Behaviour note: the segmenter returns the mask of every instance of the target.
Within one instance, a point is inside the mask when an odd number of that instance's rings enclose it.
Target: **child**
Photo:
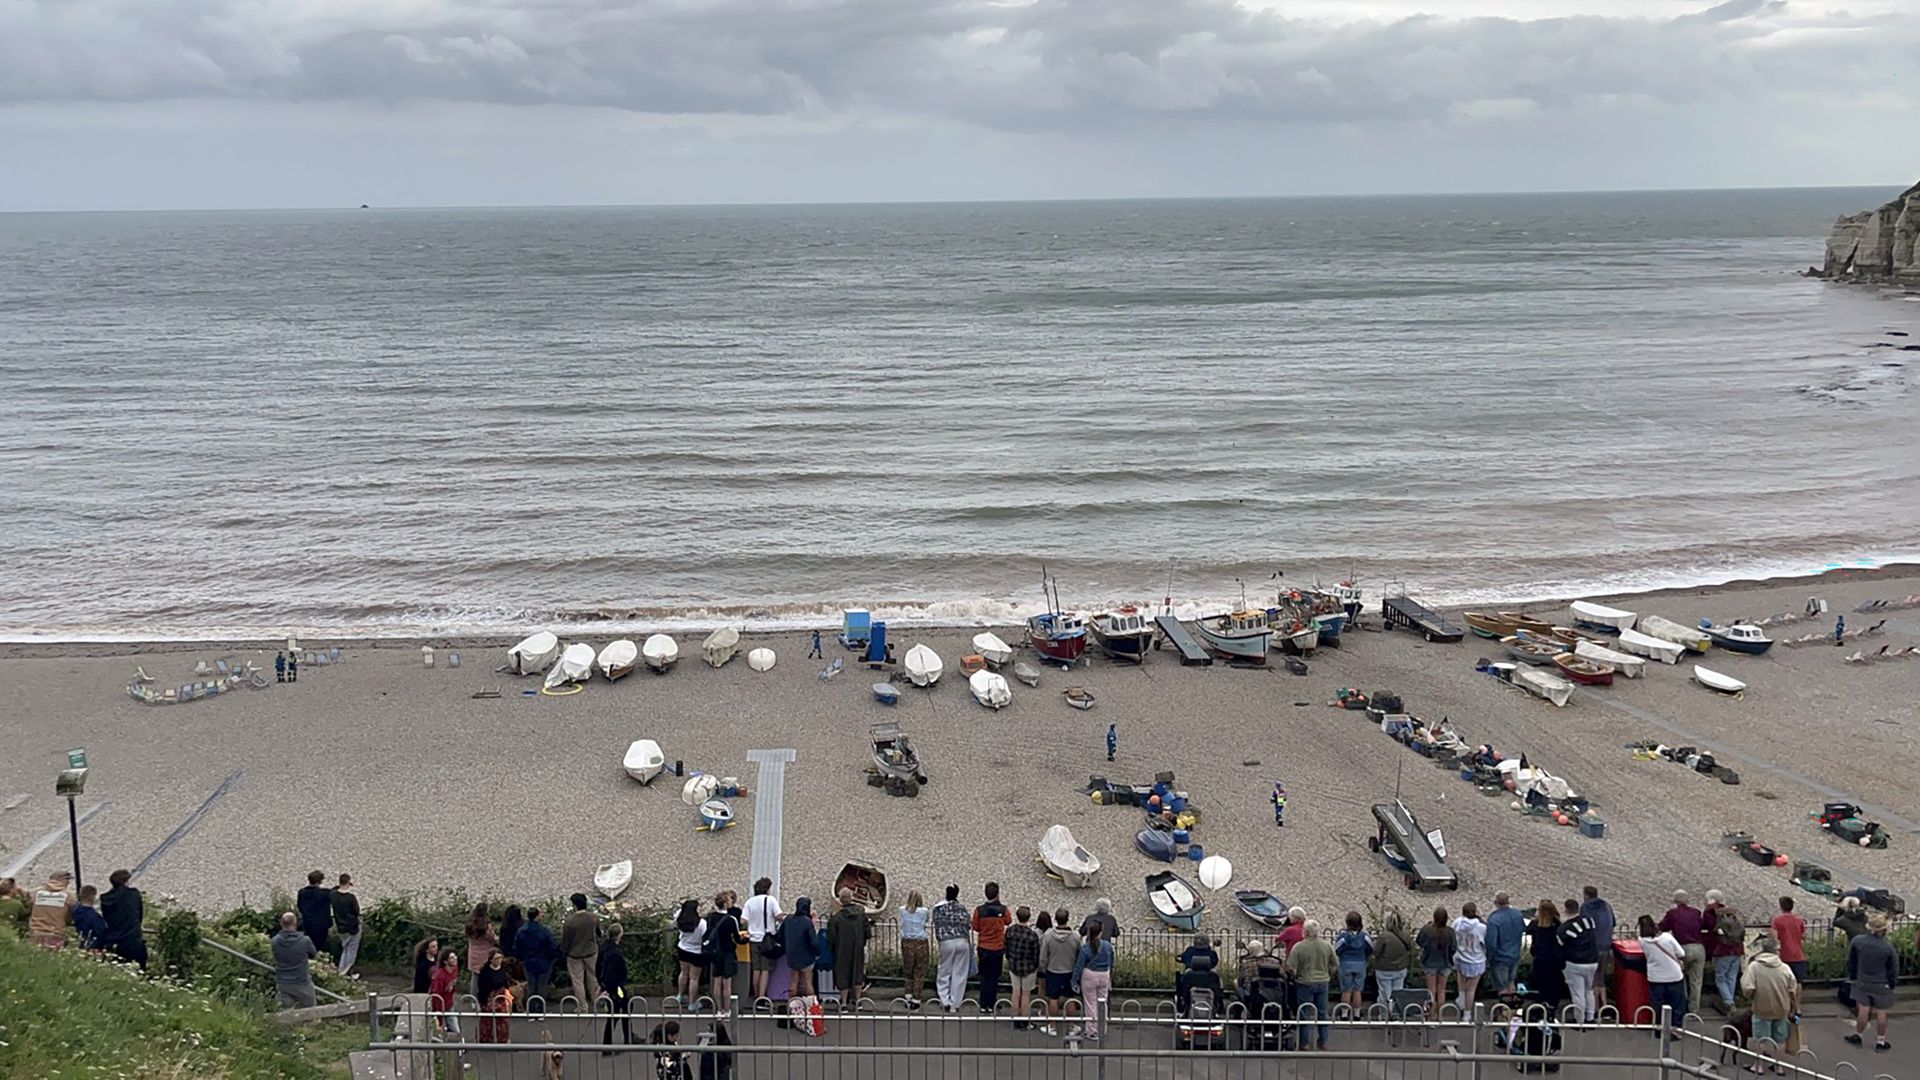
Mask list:
[[[1276,781],[1271,798],[1274,808],[1276,827],[1284,827],[1284,816],[1287,800],[1287,795],[1282,782]]]
[[[1117,748],[1117,723],[1109,723],[1106,733],[1106,742],[1107,760],[1112,763],[1115,759]]]

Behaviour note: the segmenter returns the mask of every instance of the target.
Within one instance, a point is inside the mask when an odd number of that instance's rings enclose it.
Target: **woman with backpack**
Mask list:
[[[1375,936],[1373,957],[1374,975],[1379,1002],[1391,1011],[1394,994],[1405,987],[1417,947],[1413,937],[1405,931],[1402,914],[1395,908],[1387,912],[1382,927]]]
[[[704,948],[711,991],[717,1012],[730,1012],[734,981],[738,968],[738,946],[744,940],[738,915],[734,914],[736,898],[731,889],[715,894],[713,911],[706,918],[707,927]]]

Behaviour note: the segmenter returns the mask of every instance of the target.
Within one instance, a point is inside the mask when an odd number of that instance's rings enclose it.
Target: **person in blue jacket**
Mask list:
[[[793,974],[789,998],[814,996],[813,971],[818,961],[817,932],[812,915],[810,898],[803,896],[796,899],[794,910],[782,920],[779,931],[784,960]]]
[[[1510,906],[1509,896],[1505,892],[1496,894],[1494,901],[1494,909],[1487,917],[1487,927],[1484,945],[1488,963],[1489,991],[1497,996],[1515,991],[1517,970],[1522,954],[1522,944],[1526,937],[1525,916],[1518,910]]]
[[[79,891],[77,905],[72,912],[72,923],[82,949],[89,952],[106,948],[107,925],[98,907],[98,889],[88,884]]]
[[[1115,760],[1117,748],[1117,723],[1108,723],[1106,734],[1106,743],[1107,759],[1110,763]]]
[[[525,920],[515,935],[514,952],[527,974],[529,1001],[538,996],[544,1008],[552,972],[559,958],[558,945],[553,933],[539,921],[540,910],[536,907],[528,909]]]

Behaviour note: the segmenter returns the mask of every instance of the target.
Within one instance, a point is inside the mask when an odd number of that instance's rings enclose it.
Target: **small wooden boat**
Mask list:
[[[1730,651],[1750,655],[1760,655],[1766,653],[1774,643],[1759,627],[1751,624],[1736,623],[1728,626],[1710,625],[1704,628],[1715,646]]]
[[[1645,616],[1640,619],[1636,628],[1642,634],[1681,645],[1690,652],[1705,653],[1712,647],[1712,639],[1706,632],[1657,616]]]
[[[1099,859],[1077,842],[1068,827],[1055,824],[1047,830],[1037,845],[1039,857],[1049,875],[1058,879],[1068,888],[1092,887],[1094,876],[1101,867]]]
[[[875,700],[884,705],[891,706],[897,704],[899,697],[899,689],[890,683],[882,682],[873,684],[871,688]]]
[[[1574,646],[1574,654],[1578,658],[1605,664],[1618,674],[1630,678],[1643,678],[1646,661],[1644,658],[1620,652],[1589,641],[1582,641]]]
[[[1193,624],[1194,632],[1207,649],[1229,660],[1247,664],[1264,665],[1274,633],[1264,612],[1244,610],[1198,619]]]
[[[616,862],[597,866],[593,874],[593,883],[598,892],[609,899],[615,899],[630,886],[633,876],[633,864],[631,860],[621,860]]]
[[[904,662],[910,682],[917,687],[930,687],[937,683],[943,671],[943,663],[938,655],[929,647],[923,644],[916,644],[906,654]]]
[[[1029,687],[1037,687],[1040,681],[1041,673],[1037,667],[1022,661],[1015,665],[1015,677]]]
[[[1694,680],[1704,687],[1723,694],[1736,695],[1743,693],[1748,686],[1745,682],[1696,664],[1692,670]]]
[[[1095,697],[1087,688],[1080,686],[1066,688],[1062,693],[1068,705],[1079,710],[1090,710],[1095,705]]]
[[[602,649],[596,659],[595,664],[607,681],[617,681],[632,673],[637,666],[638,656],[638,647],[631,639],[621,639],[612,642]]]
[[[887,914],[888,885],[886,873],[873,864],[860,861],[849,861],[842,867],[834,882],[833,895],[837,897],[842,889],[852,890],[854,901],[870,915]]]
[[[1235,905],[1244,915],[1258,924],[1277,929],[1286,926],[1288,907],[1285,902],[1263,889],[1236,890],[1232,895]]]
[[[1513,636],[1517,629],[1512,622],[1491,613],[1469,611],[1462,613],[1462,619],[1469,630],[1476,636],[1487,639],[1498,640]]]
[[[1543,636],[1550,634],[1553,625],[1548,621],[1516,611],[1503,611],[1498,613],[1498,618],[1514,626],[1515,632],[1524,631]]]
[[[557,661],[562,653],[558,638],[550,632],[540,632],[527,637],[509,650],[507,668],[512,674],[527,675],[543,673]]]
[[[987,664],[996,668],[1008,662],[1012,656],[1012,648],[1003,640],[991,632],[984,632],[972,638],[972,644],[977,653],[985,660]]]
[[[1563,644],[1570,650],[1583,641],[1604,646],[1612,643],[1613,637],[1595,632],[1573,627],[1553,626],[1546,636]]]
[[[1171,863],[1175,856],[1175,844],[1170,832],[1150,827],[1140,830],[1136,835],[1136,847],[1141,853],[1154,860]]]
[[[749,668],[757,672],[764,672],[770,670],[776,664],[776,655],[773,650],[764,647],[751,650],[748,654],[747,661]]]
[[[556,689],[562,686],[584,682],[591,677],[595,660],[595,653],[591,646],[584,643],[576,643],[568,646],[561,656],[547,672],[544,684],[547,689]]]
[[[1005,678],[997,673],[981,670],[969,677],[969,688],[975,700],[984,707],[997,711],[1011,704],[1011,695],[1010,688]]]
[[[623,759],[623,768],[629,776],[643,785],[647,784],[664,770],[664,755],[658,743],[651,739],[639,739],[631,743]]]
[[[1197,931],[1205,910],[1205,901],[1187,881],[1171,871],[1162,871],[1145,877],[1145,885],[1149,902],[1157,917],[1172,929]]]
[[[1645,634],[1631,628],[1620,631],[1617,641],[1618,648],[1622,651],[1643,656],[1668,664],[1677,664],[1685,649],[1682,645]]]
[[[704,661],[711,667],[718,668],[724,665],[737,653],[741,636],[737,628],[730,626],[723,626],[710,634],[703,643],[702,650]]]
[[[701,803],[698,811],[702,822],[701,827],[704,831],[715,832],[731,827],[735,822],[732,806],[721,798],[712,798]]]
[[[1585,601],[1575,601],[1570,606],[1570,614],[1576,625],[1598,630],[1604,633],[1613,633],[1632,628],[1637,616],[1632,612]]]
[[[642,647],[642,654],[648,667],[656,673],[664,674],[674,666],[679,657],[679,648],[674,639],[666,634],[653,634],[646,639]]]
[[[1580,658],[1571,653],[1562,652],[1553,656],[1553,663],[1565,677],[1576,683],[1588,685],[1612,685],[1614,672],[1610,666],[1596,661]]]
[[[1551,666],[1554,662],[1554,657],[1563,650],[1558,643],[1544,642],[1528,636],[1515,635],[1500,640],[1512,658],[1523,663],[1541,666]]]
[[[1135,605],[1126,605],[1109,612],[1098,614],[1091,620],[1090,629],[1095,643],[1109,658],[1143,664],[1152,648],[1154,629],[1147,617]]]

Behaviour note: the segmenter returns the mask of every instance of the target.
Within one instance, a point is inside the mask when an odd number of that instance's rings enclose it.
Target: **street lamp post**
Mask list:
[[[61,771],[56,782],[56,795],[67,799],[69,807],[70,838],[73,857],[73,883],[76,894],[83,884],[80,857],[76,800],[84,791],[88,772],[86,756],[83,749],[69,750],[68,762],[69,767]]]

